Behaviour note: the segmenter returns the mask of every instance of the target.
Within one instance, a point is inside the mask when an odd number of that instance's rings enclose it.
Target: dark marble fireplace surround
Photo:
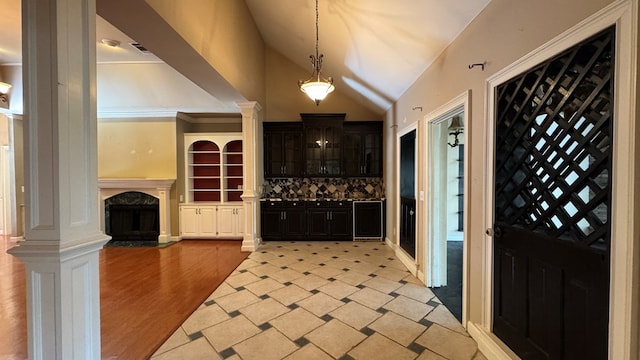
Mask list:
[[[137,191],[128,191],[110,197],[105,200],[105,232],[112,237],[112,241],[142,241],[157,242],[160,233],[159,220],[159,201],[156,197]]]

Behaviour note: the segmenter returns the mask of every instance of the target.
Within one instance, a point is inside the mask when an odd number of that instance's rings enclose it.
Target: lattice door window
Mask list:
[[[609,247],[609,226],[611,187],[611,163],[610,148],[612,140],[613,94],[613,61],[615,28],[610,28],[546,62],[497,87],[496,170],[495,200],[496,202],[496,222],[529,230],[552,237],[607,251]]]

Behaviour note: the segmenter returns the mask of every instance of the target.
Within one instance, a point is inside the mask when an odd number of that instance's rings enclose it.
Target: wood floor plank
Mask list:
[[[155,351],[234,269],[250,254],[240,251],[241,241],[201,241],[185,240],[165,248],[105,248],[100,251],[100,266],[102,359],[142,359],[150,357]],[[25,300],[25,280],[24,269],[20,261],[5,252],[11,246],[5,238],[3,243],[5,247],[0,255],[0,273],[2,277],[0,297],[0,313],[2,321],[0,325],[0,357],[10,359],[25,359],[27,351]]]
[[[17,258],[6,253],[8,249],[16,245],[16,242],[7,237],[0,236],[0,359],[14,360],[27,358],[26,306],[26,290],[25,271],[23,263]]]

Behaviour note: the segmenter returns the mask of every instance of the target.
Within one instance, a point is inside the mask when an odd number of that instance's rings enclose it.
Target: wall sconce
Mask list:
[[[454,136],[454,140],[453,144],[448,142],[448,145],[453,148],[453,147],[457,147],[459,145],[459,141],[458,136],[463,133],[464,128],[461,121],[460,116],[454,116],[452,119],[451,123],[448,128],[449,135],[450,135]]]
[[[6,103],[8,100],[7,94],[12,85],[8,84],[9,83],[0,82],[0,102]]]

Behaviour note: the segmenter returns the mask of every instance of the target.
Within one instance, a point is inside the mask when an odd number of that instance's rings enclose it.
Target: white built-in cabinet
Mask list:
[[[215,237],[217,232],[216,225],[216,206],[200,206],[189,204],[182,204],[180,207],[180,225],[182,237],[191,238],[202,237],[206,238],[211,237]]]
[[[182,238],[222,238],[229,239],[236,238],[241,239],[243,235],[243,205],[241,197],[243,190],[243,166],[242,133],[188,133],[184,135],[185,153],[185,202],[180,204],[180,230]]]
[[[218,237],[223,238],[231,238],[242,237],[244,226],[243,215],[244,211],[241,203],[239,206],[225,205],[218,206],[217,218],[218,229],[217,227]]]

